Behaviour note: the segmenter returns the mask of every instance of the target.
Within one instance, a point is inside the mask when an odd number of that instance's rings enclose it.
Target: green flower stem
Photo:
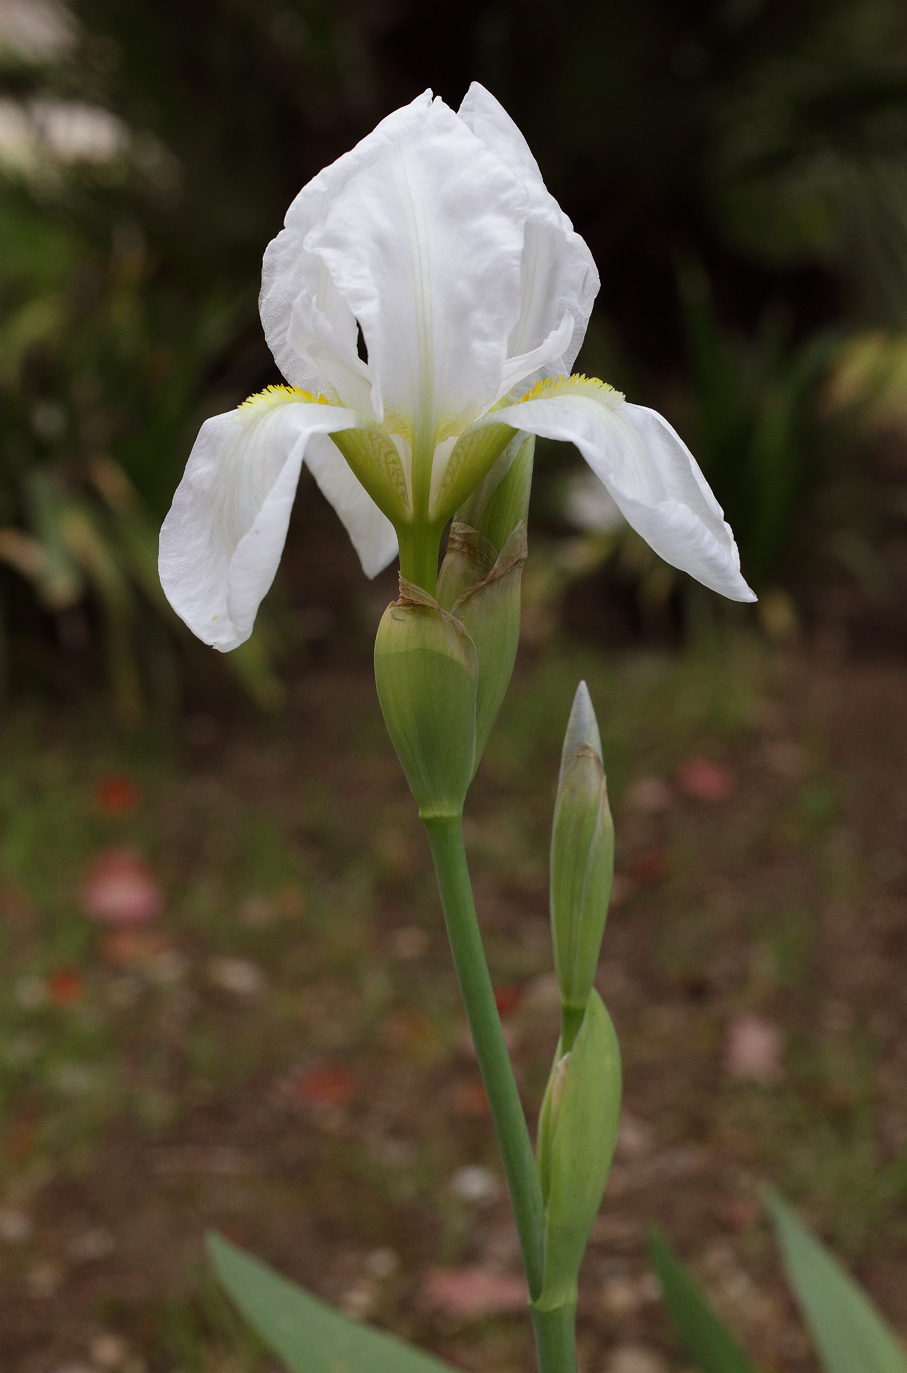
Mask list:
[[[478,927],[463,842],[460,816],[426,820],[454,961],[499,1144],[514,1212],[531,1299],[537,1299],[543,1287],[545,1216],[539,1180],[526,1123],[503,1034]],[[552,1311],[531,1310],[541,1373],[575,1373],[574,1310],[560,1307]]]
[[[546,1310],[531,1309],[540,1373],[550,1369],[562,1373],[577,1373],[575,1334],[576,1303]]]
[[[582,1023],[585,1012],[585,1006],[579,1007],[564,1003],[562,1007],[562,1030],[561,1037],[562,1043],[561,1047],[564,1054],[571,1050]]]
[[[433,597],[436,595],[440,544],[443,527],[436,527],[425,523],[397,525],[401,575],[408,581],[421,588]]]

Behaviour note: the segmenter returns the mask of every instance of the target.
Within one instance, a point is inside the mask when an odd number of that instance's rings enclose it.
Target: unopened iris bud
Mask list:
[[[477,699],[475,767],[480,760],[509,684],[518,646],[520,623],[522,570],[527,554],[525,517],[527,513],[533,461],[534,437],[512,443],[486,478],[459,511],[452,526],[438,584],[438,601],[460,620],[475,643],[480,667]]]
[[[550,907],[555,967],[562,1000],[564,1048],[570,1049],[592,989],[613,881],[614,831],[608,802],[599,731],[587,687],[581,681],[575,696],[564,741],[552,834],[550,869]]]
[[[534,462],[535,436],[516,435],[488,474],[459,509],[455,517],[458,522],[475,528],[487,539],[497,554],[501,552],[508,539],[518,524],[527,520]]]
[[[375,645],[376,684],[385,723],[423,819],[458,817],[474,772],[478,670],[477,650],[463,624],[426,593],[400,577],[400,598],[389,606],[380,622]]]
[[[544,1284],[542,1292],[532,1305],[542,1311],[575,1303],[579,1268],[604,1192],[616,1142],[622,1081],[619,1046],[611,1019],[598,994],[592,991],[571,1051],[564,1053],[560,1042],[540,1115],[537,1148],[537,1163],[546,1215]]]

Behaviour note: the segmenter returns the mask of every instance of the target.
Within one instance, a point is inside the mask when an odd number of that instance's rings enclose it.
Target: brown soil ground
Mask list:
[[[143,969],[111,968],[95,944],[78,954],[99,1005],[121,1001],[111,1052],[127,1085],[151,1072],[172,1109],[157,1121],[114,1110],[71,1165],[42,1163],[29,1140],[42,1099],[14,1094],[5,1126],[5,1203],[29,1214],[30,1235],[0,1244],[0,1367],[9,1373],[81,1373],[104,1367],[152,1373],[213,1373],[270,1367],[234,1327],[203,1271],[202,1235],[213,1226],[333,1302],[400,1332],[464,1369],[508,1373],[533,1366],[526,1322],[519,1314],[465,1321],[431,1308],[424,1279],[434,1265],[520,1271],[506,1197],[466,1201],[449,1185],[459,1169],[479,1163],[499,1177],[491,1129],[458,1005],[426,849],[394,760],[380,736],[370,674],[359,664],[310,670],[279,721],[196,718],[192,746],[154,788],[149,828],[174,907],[167,927],[183,962],[146,988]],[[758,1196],[761,1184],[774,1180],[866,1284],[896,1328],[907,1335],[907,663],[852,663],[803,649],[761,657],[738,724],[675,722],[650,748],[643,733],[623,745],[615,792],[619,876],[598,982],[618,1029],[625,1061],[625,1115],[615,1166],[583,1271],[579,1327],[583,1373],[619,1368],[683,1369],[646,1267],[645,1234],[657,1222],[691,1264],[762,1369],[796,1373],[817,1367],[786,1289]],[[513,720],[470,799],[468,838],[493,977],[511,1003],[505,1022],[528,1114],[535,1119],[557,1030],[546,916],[545,833],[562,715],[539,721],[521,757],[508,750],[539,692],[532,662],[520,669]],[[219,883],[235,830],[248,805],[301,852],[315,896],[257,907]],[[757,1017],[781,1046],[758,1083],[729,1071],[728,1034],[744,1017]],[[212,954],[241,955],[266,971],[264,997],[219,991],[204,974]],[[718,762],[734,781],[724,801],[687,795],[675,769],[692,753]],[[314,1066],[328,1075],[320,1103],[293,1089]],[[628,658],[617,673],[632,695],[649,661]],[[647,1351],[650,1363],[626,1364],[627,1347]]]

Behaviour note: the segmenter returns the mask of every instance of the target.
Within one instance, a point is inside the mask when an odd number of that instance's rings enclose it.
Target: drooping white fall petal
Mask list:
[[[163,588],[174,609],[201,640],[225,652],[249,638],[260,602],[273,581],[286,538],[292,506],[304,458],[338,512],[371,575],[387,564],[397,551],[394,529],[365,493],[337,451],[324,457],[328,433],[369,426],[371,422],[353,411],[314,402],[288,391],[266,393],[231,412],[206,420],[192,450],[185,473],[161,531],[159,569]]]
[[[541,437],[573,443],[612,496],[624,517],[663,559],[729,599],[748,602],[757,599],[741,575],[739,554],[730,528],[693,455],[668,422],[655,411],[626,402],[619,392],[586,378],[571,378],[538,387],[538,393],[517,404],[497,410],[480,423],[506,424]]]

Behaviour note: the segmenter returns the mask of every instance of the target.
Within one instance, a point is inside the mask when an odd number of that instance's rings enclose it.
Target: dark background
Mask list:
[[[277,378],[255,315],[261,253],[301,184],[428,84],[455,106],[473,78],[486,83],[522,127],[550,188],[591,245],[603,283],[580,365],[666,412],[689,440],[735,528],[748,578],[760,592],[785,589],[783,619],[859,619],[902,573],[904,478],[902,451],[903,332],[907,307],[907,18],[897,0],[778,3],[597,3],[554,12],[549,5],[318,4],[279,0],[128,4],[81,0],[65,37],[41,51],[7,45],[0,77],[8,95],[39,124],[48,101],[101,105],[121,119],[119,148],[109,158],[61,153],[46,136],[27,163],[6,160],[0,195],[5,251],[0,276],[0,530],[0,575],[8,691],[71,692],[106,675],[125,720],[178,691],[192,651],[160,599],[153,570],[155,534],[200,421]],[[567,618],[623,637],[683,633],[695,619],[684,591],[627,534],[601,543],[594,583],[567,597]],[[566,533],[560,480],[574,458],[542,445],[533,511],[538,533]],[[324,524],[326,544],[291,577],[293,605],[346,555],[308,487],[299,518]],[[267,614],[255,648],[236,661],[259,697],[268,695],[274,641],[292,642],[292,622],[269,634]],[[859,638],[904,642],[896,595]],[[828,610],[829,584],[842,604]]]

